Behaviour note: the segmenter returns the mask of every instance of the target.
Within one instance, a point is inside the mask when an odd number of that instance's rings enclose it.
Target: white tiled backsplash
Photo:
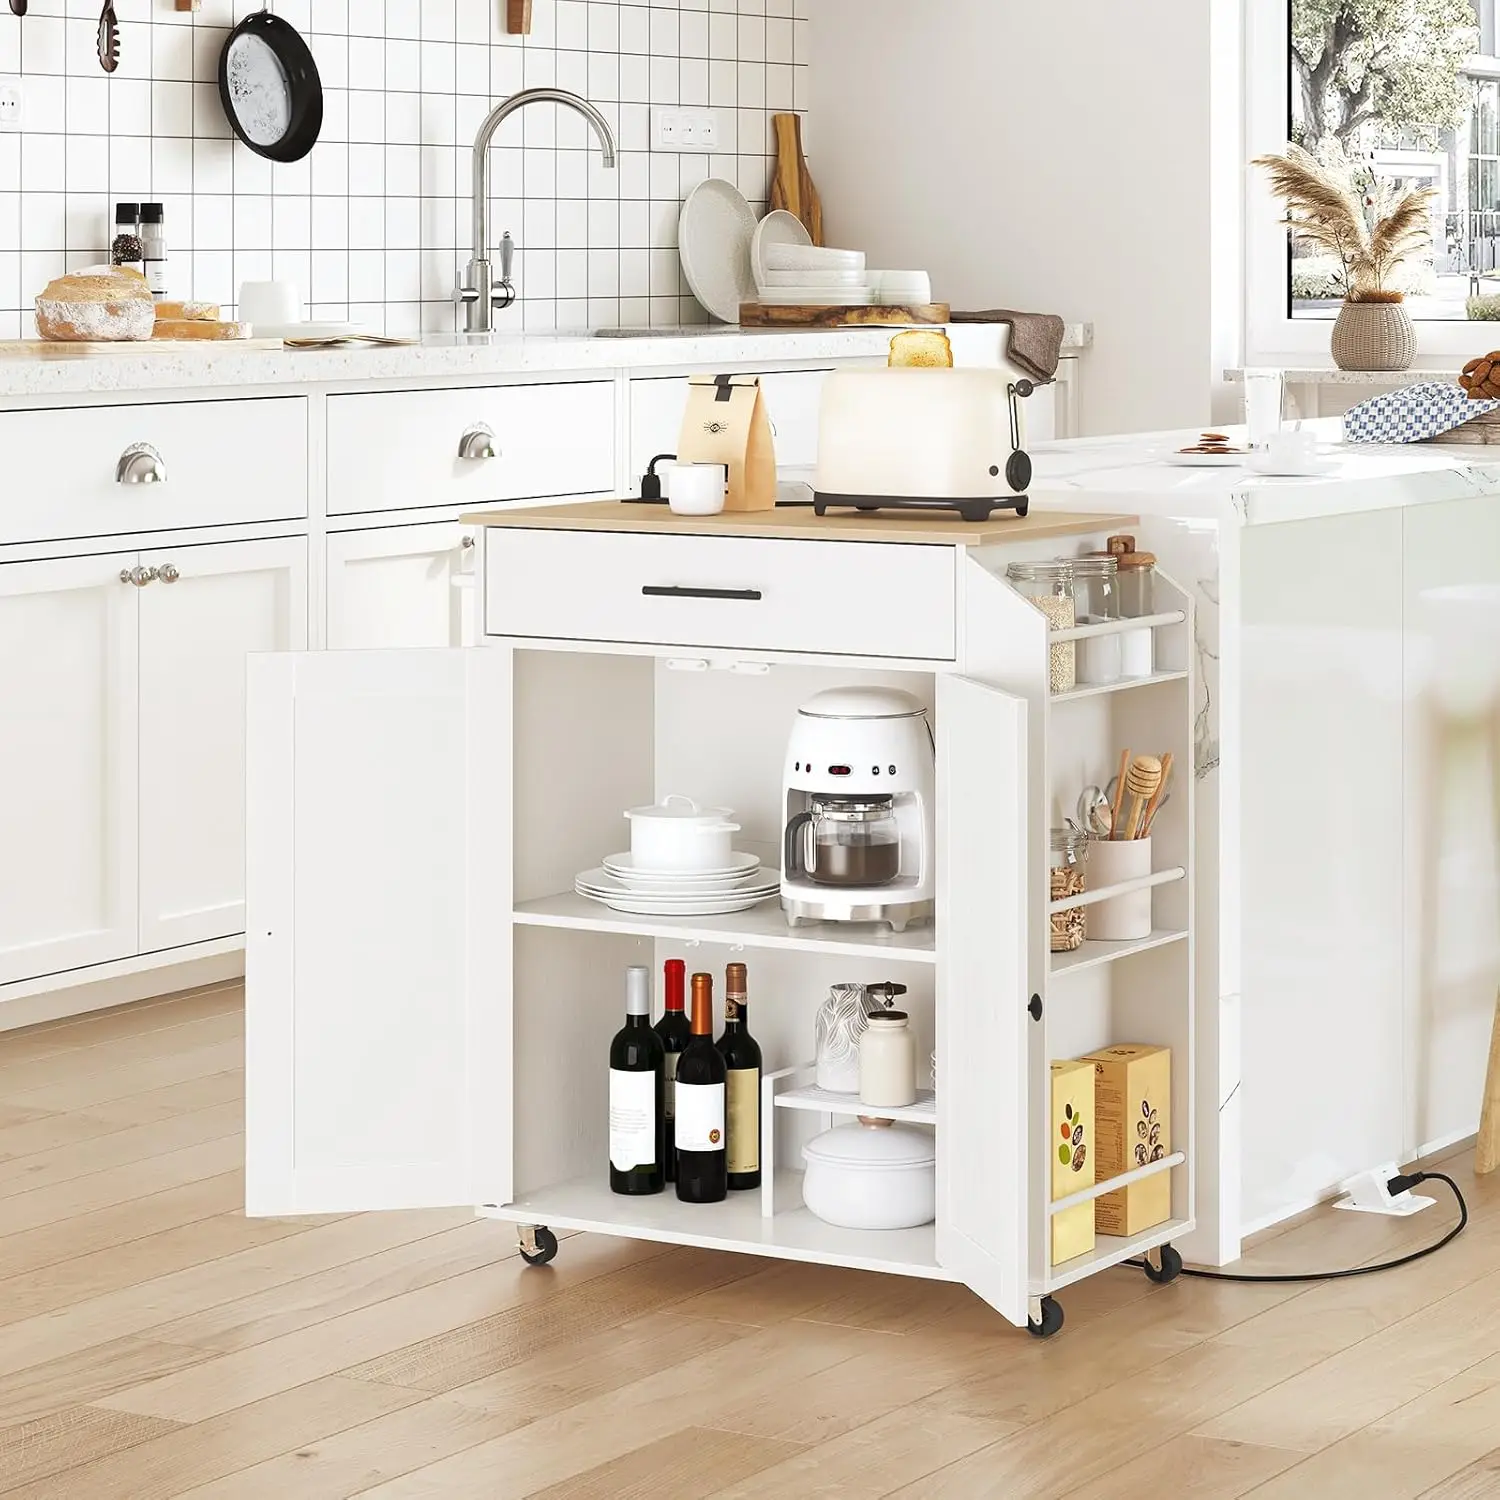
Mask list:
[[[24,131],[0,136],[0,337],[30,336],[32,299],[51,277],[107,258],[115,200],[161,200],[166,206],[170,295],[221,302],[229,315],[240,282],[277,277],[298,283],[313,318],[346,319],[393,333],[453,330],[460,320],[450,292],[469,255],[471,147],[477,127],[493,103],[523,87],[554,84],[590,98],[617,129],[619,168],[604,171],[585,122],[552,106],[532,106],[504,123],[493,152],[492,237],[513,231],[521,303],[496,317],[500,329],[684,323],[705,317],[680,277],[675,234],[681,196],[707,175],[732,179],[761,212],[771,168],[770,114],[808,106],[807,0],[534,0],[534,31],[523,39],[504,32],[504,0],[274,0],[271,7],[309,40],[325,90],[325,127],[310,157],[291,165],[271,164],[233,138],[219,103],[216,66],[230,27],[258,6],[242,0],[203,0],[200,11],[177,13],[170,0],[115,0],[122,38],[119,72],[105,76],[94,53],[100,0],[31,0],[24,19],[0,5],[0,72],[24,75]],[[718,155],[650,152],[651,104],[712,106],[720,129]]]

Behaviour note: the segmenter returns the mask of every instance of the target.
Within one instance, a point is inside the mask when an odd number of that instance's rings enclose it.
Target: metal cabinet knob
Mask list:
[[[181,575],[175,564],[168,563],[159,569],[158,574],[160,580],[166,584],[172,584],[178,581]]]
[[[142,589],[159,577],[158,570],[154,567],[148,568],[137,564],[134,568],[120,570],[119,578],[122,583],[129,584]]]
[[[466,534],[461,537],[460,546],[462,550],[472,550],[475,546],[475,538],[471,535]]]
[[[166,467],[158,451],[149,443],[135,443],[126,448],[121,455],[116,468],[116,482],[123,484],[142,484],[165,483],[167,476]]]
[[[496,458],[499,454],[495,444],[495,434],[489,426],[483,423],[478,423],[465,432],[459,443],[458,452],[459,459],[477,461]]]

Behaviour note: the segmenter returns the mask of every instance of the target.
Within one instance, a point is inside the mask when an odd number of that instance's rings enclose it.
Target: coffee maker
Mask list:
[[[931,918],[934,908],[934,740],[924,704],[908,693],[886,688],[847,687],[821,692],[800,706],[787,748],[783,779],[784,830],[781,904],[791,926],[804,921],[882,922],[899,933],[911,922]]]

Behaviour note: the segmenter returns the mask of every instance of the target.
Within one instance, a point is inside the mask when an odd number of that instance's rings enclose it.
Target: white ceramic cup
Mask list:
[[[1145,888],[1086,907],[1086,935],[1089,940],[1137,940],[1147,938],[1152,930],[1152,889]],[[1152,839],[1131,840],[1090,840],[1088,847],[1086,869],[1087,890],[1092,891],[1152,874]]]
[[[238,319],[243,322],[276,326],[299,323],[304,320],[299,290],[295,284],[287,281],[247,281],[240,284],[237,306]]]
[[[1273,467],[1284,466],[1297,471],[1315,462],[1318,456],[1316,434],[1311,431],[1299,429],[1288,429],[1270,433],[1266,443],[1266,458]]]
[[[688,463],[675,461],[658,465],[658,471],[671,510],[676,514],[698,516],[718,514],[723,511],[726,501],[728,477],[727,466],[717,463]]]

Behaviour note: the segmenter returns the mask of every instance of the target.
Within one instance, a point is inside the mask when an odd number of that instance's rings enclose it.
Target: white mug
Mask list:
[[[247,281],[240,284],[236,313],[241,322],[278,326],[303,322],[302,304],[298,288],[293,282],[274,281]]]
[[[1317,436],[1312,431],[1299,429],[1288,429],[1270,433],[1266,442],[1266,456],[1272,466],[1304,467],[1317,459]]]
[[[662,478],[670,509],[676,514],[697,516],[718,514],[723,511],[726,500],[728,477],[727,466],[717,463],[674,462],[658,465],[658,473]]]

